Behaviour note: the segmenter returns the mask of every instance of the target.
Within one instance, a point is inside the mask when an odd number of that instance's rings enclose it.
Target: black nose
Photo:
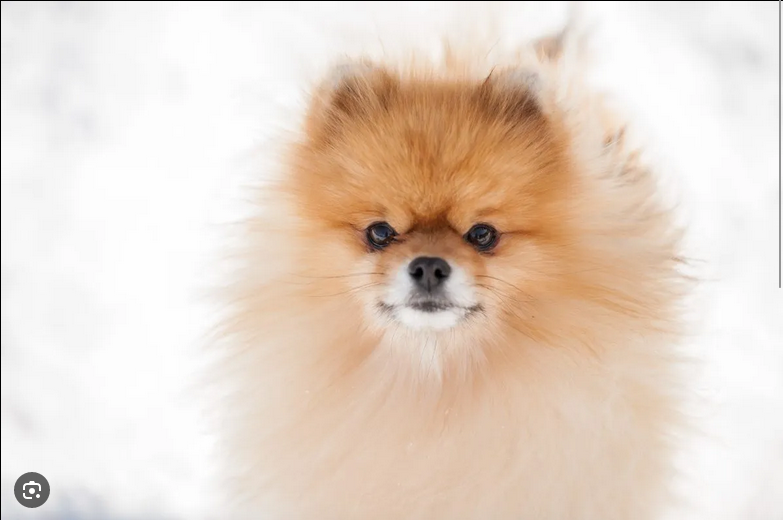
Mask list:
[[[408,272],[413,279],[417,286],[429,292],[433,291],[445,281],[450,274],[451,270],[450,266],[444,259],[435,257],[419,257],[410,262],[408,268]]]

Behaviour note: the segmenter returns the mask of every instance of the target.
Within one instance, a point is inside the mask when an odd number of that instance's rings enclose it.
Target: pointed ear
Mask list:
[[[508,121],[517,124],[525,124],[544,119],[538,97],[540,89],[540,79],[536,73],[526,69],[509,68],[500,70],[493,70],[480,86],[477,93],[478,99],[485,110],[495,117],[499,116]]]
[[[577,43],[574,39],[577,35],[574,31],[572,19],[561,31],[536,39],[530,44],[536,59],[529,65],[514,66],[502,69],[495,69],[487,78],[481,88],[483,97],[491,101],[494,107],[508,119],[515,120],[520,122],[533,119],[544,120],[545,82],[540,74],[546,69],[546,64],[559,64],[563,62],[566,49]],[[577,15],[572,12],[572,18]]]
[[[339,81],[333,93],[332,102],[333,107],[348,115],[363,113],[370,110],[387,109],[398,86],[398,81],[392,77],[390,73],[384,69],[374,67],[363,63],[358,69],[344,70],[344,75]]]
[[[592,39],[591,35],[600,21],[596,18],[597,12],[587,7],[586,2],[568,2],[567,19],[564,26],[558,31],[540,38],[533,42],[533,49],[539,61],[544,64],[559,64],[566,61],[579,64],[587,61],[590,55],[590,48]]]
[[[552,35],[546,36],[539,39],[534,42],[533,47],[538,58],[542,62],[551,62],[555,63],[559,61],[563,54],[566,31],[565,28],[564,30]]]
[[[340,64],[332,69],[320,86],[310,113],[311,124],[321,127],[321,130],[333,136],[340,132],[341,128],[349,121],[366,117],[376,112],[386,110],[396,94],[399,82],[390,72],[367,61],[360,61]]]

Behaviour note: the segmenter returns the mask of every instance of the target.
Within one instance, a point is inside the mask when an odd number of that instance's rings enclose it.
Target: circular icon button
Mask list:
[[[28,472],[19,477],[16,482],[14,488],[14,493],[17,500],[21,505],[30,508],[36,508],[41,506],[48,500],[50,492],[50,487],[47,479],[38,473],[32,472]]]

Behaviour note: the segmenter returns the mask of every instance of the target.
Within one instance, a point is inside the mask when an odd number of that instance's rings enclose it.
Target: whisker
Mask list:
[[[380,282],[369,282],[371,283],[364,284],[357,287],[353,287],[348,289],[348,290],[332,294],[326,295],[311,295],[314,297],[332,297],[347,294],[356,291],[375,286],[382,285]]]
[[[519,307],[523,307],[522,302],[491,287],[481,284],[477,284],[477,286],[487,289],[491,295],[498,299],[502,311],[521,321],[525,321],[526,319],[519,315],[515,308],[507,303],[506,299],[509,299],[515,302]],[[529,337],[531,337],[526,333],[511,325],[514,328],[519,332]],[[532,298],[531,300],[526,300],[525,303],[533,302]]]
[[[310,281],[300,282],[288,281],[283,282],[290,285],[295,285],[304,286],[316,284],[320,280],[340,279],[354,277],[358,276],[362,276],[385,275],[385,273],[379,272],[374,272],[370,273],[355,273],[342,275],[328,276],[313,276],[299,275],[295,274],[291,276],[303,278],[309,278]]]
[[[518,291],[521,292],[525,292],[521,290],[521,289],[507,281],[500,278],[495,277],[487,275],[476,275],[477,278],[487,278],[495,280],[506,284]]]
[[[481,287],[487,290],[496,297],[503,303],[506,299],[510,300],[520,305],[524,303],[530,303],[536,300],[526,293],[522,293],[530,298],[526,300],[521,300],[497,288],[484,284],[477,283],[476,286]]]
[[[501,295],[494,290],[494,289],[489,286],[488,286],[481,284],[475,284],[479,287],[486,289],[488,294],[496,298],[501,302],[503,302],[504,301]]]
[[[345,278],[359,276],[386,275],[382,272],[370,272],[368,273],[353,273],[341,275],[327,276],[312,276],[295,274],[293,275],[302,278],[317,279],[328,279]]]
[[[525,337],[531,340],[535,341],[535,338],[528,333],[529,332],[524,331],[513,324],[509,322],[505,323],[513,329]]]

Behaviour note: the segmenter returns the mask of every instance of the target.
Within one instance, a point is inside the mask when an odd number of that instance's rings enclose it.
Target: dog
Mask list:
[[[676,347],[683,332],[680,307],[688,289],[680,268],[681,231],[660,195],[656,176],[626,136],[626,124],[583,81],[564,72],[568,62],[561,36],[535,41],[503,64],[449,53],[441,62],[387,63],[361,59],[335,67],[315,89],[299,134],[285,151],[280,175],[258,197],[258,212],[245,223],[240,263],[230,288],[230,311],[221,333],[226,346],[225,379],[231,387],[223,429],[237,517],[300,519],[653,519],[671,498],[673,436],[684,420],[678,408],[683,379]]]

